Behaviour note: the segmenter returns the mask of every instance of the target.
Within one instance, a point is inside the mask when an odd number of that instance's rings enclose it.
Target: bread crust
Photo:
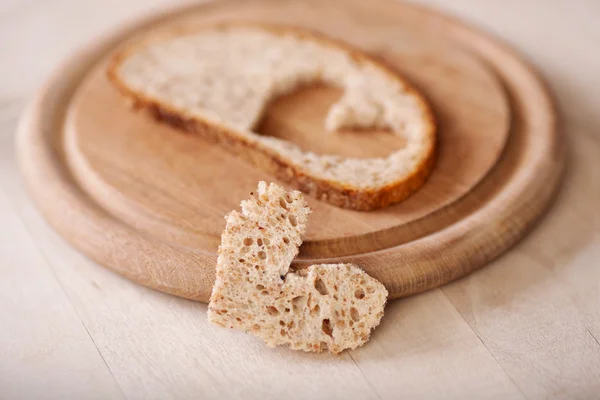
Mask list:
[[[281,181],[316,198],[338,207],[362,211],[367,211],[382,208],[404,200],[421,188],[428,178],[435,165],[436,153],[436,125],[433,113],[426,100],[413,86],[394,71],[392,67],[378,59],[355,49],[342,42],[302,28],[250,23],[229,23],[209,26],[201,29],[219,29],[223,27],[256,27],[279,34],[290,34],[344,50],[357,62],[366,62],[377,66],[391,78],[402,83],[408,93],[416,99],[425,118],[423,134],[426,135],[426,145],[421,155],[421,159],[410,172],[392,182],[373,188],[361,188],[312,175],[309,171],[287,159],[261,143],[248,141],[227,127],[175,109],[157,99],[132,89],[120,79],[118,72],[119,66],[131,53],[144,44],[187,33],[197,33],[202,30],[179,29],[152,36],[120,49],[111,57],[106,71],[108,79],[121,94],[132,101],[133,108],[149,113],[155,120],[184,132],[190,133],[217,144],[236,156],[273,175]]]

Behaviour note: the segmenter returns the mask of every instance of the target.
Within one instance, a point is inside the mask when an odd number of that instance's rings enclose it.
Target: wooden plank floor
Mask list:
[[[569,166],[563,189],[551,212],[519,246],[483,270],[440,289],[389,304],[383,322],[367,346],[338,356],[302,354],[282,349],[269,350],[253,337],[215,327],[206,322],[206,306],[138,287],[87,260],[72,249],[49,228],[26,195],[14,161],[14,131],[20,109],[61,58],[88,39],[127,18],[168,4],[166,0],[140,1],[0,0],[0,281],[0,399],[126,399],[253,398],[320,399],[442,399],[486,398],[503,399],[600,399],[600,103],[597,99],[600,85],[599,23],[600,3],[593,0],[548,0],[542,8],[537,0],[420,0],[467,19],[512,43],[542,71],[557,96],[563,115],[563,130],[569,146]]]

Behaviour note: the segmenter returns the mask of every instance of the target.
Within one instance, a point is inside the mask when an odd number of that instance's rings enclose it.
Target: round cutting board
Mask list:
[[[559,182],[564,156],[556,130],[556,118],[551,98],[537,75],[508,48],[486,35],[430,10],[394,1],[304,1],[229,0],[189,6],[136,23],[76,54],[58,70],[27,108],[19,128],[18,152],[21,168],[31,194],[48,221],[68,241],[92,259],[138,283],[180,296],[206,302],[213,284],[216,252],[225,223],[223,216],[247,198],[260,180],[273,181],[271,176],[244,163],[217,146],[153,121],[146,114],[133,112],[105,78],[106,59],[119,45],[149,31],[235,20],[267,22],[309,28],[351,44],[381,58],[404,74],[431,102],[439,127],[439,148],[435,169],[424,187],[401,204],[368,213],[341,209],[308,197],[312,210],[305,239],[295,264],[354,262],[385,284],[392,299],[423,291],[457,278],[485,264],[515,243],[546,209]],[[323,129],[324,113],[340,94],[336,88],[313,86],[278,99],[269,106],[258,130],[260,134],[284,138],[316,153],[358,157],[383,156],[404,145],[401,138],[379,131],[326,134]]]

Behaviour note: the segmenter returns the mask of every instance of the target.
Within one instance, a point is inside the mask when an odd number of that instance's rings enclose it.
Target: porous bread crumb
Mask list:
[[[353,349],[368,341],[370,333],[380,322],[388,293],[383,285],[353,264],[331,264],[313,265],[296,271],[290,269],[291,262],[297,254],[306,225],[309,209],[301,193],[297,191],[287,192],[281,187],[273,183],[260,182],[257,191],[250,200],[242,201],[241,212],[233,211],[227,215],[217,263],[217,276],[210,300],[208,314],[209,320],[224,327],[240,329],[253,334],[264,340],[270,347],[285,345],[297,350],[338,353],[346,349]]]
[[[158,38],[150,38],[116,54],[108,72],[112,82],[123,92],[137,100],[136,104],[160,110],[154,113],[158,118],[171,124],[174,117],[185,122],[176,125],[192,131],[204,131],[207,123],[216,130],[212,136],[225,135],[244,145],[247,160],[285,180],[307,193],[341,207],[367,210],[382,207],[404,199],[424,183],[432,168],[435,145],[435,127],[428,104],[397,74],[365,55],[329,40],[294,28],[278,29],[256,25],[227,24]],[[350,158],[304,151],[289,141],[252,132],[261,119],[266,106],[275,98],[314,82],[322,82],[343,88],[343,95],[328,111],[324,126],[330,131],[358,128],[387,128],[406,139],[403,147],[391,152],[389,156],[376,158]],[[215,139],[229,148],[228,140]]]

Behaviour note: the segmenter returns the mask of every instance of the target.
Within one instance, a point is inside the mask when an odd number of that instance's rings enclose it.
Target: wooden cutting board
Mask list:
[[[183,297],[206,302],[212,287],[217,248],[225,222],[222,216],[239,205],[260,180],[272,181],[273,177],[248,165],[214,145],[158,124],[144,114],[132,112],[103,75],[107,55],[134,34],[174,26],[203,24],[226,20],[251,20],[307,27],[350,43],[389,61],[420,89],[432,103],[439,125],[439,153],[435,170],[424,188],[404,202],[372,213],[342,210],[308,197],[312,212],[305,241],[295,263],[355,262],[386,285],[393,299],[433,288],[471,272],[502,253],[521,238],[549,205],[561,176],[564,152],[556,131],[556,114],[549,94],[535,72],[509,48],[485,34],[431,10],[390,0],[364,1],[357,0],[303,1],[228,0],[191,6],[134,23],[119,32],[90,45],[67,61],[39,92],[24,114],[19,129],[18,150],[21,168],[32,197],[51,225],[69,242],[92,259],[138,283]],[[286,138],[308,151],[357,157],[382,156],[403,145],[402,140],[386,132],[325,134],[322,127],[325,111],[340,93],[334,88],[312,87],[279,99],[269,107],[259,130],[262,134]]]

